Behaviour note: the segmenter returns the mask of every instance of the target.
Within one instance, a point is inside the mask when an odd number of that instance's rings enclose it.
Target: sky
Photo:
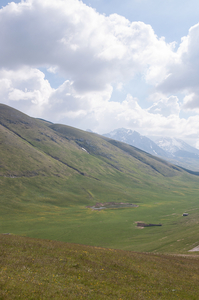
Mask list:
[[[15,108],[33,117],[43,118],[52,122],[64,124],[85,130],[89,129],[100,134],[107,133],[118,128],[125,128],[134,130],[145,136],[163,136],[176,137],[182,139],[191,145],[199,148],[199,2],[195,0],[122,0],[29,0],[9,2],[5,0],[1,0],[0,9],[0,102]]]

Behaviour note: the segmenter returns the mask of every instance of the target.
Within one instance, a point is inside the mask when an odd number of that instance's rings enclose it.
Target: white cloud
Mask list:
[[[31,115],[41,116],[45,107],[48,103],[49,97],[53,91],[48,81],[44,77],[43,73],[37,69],[27,68],[29,67],[25,67],[18,70],[8,70],[2,69],[0,72],[0,88],[1,102],[22,110]]]
[[[52,121],[66,124],[84,129],[90,128],[99,133],[104,133],[120,127],[130,128],[139,132],[144,135],[160,135],[177,136],[191,141],[198,138],[199,126],[199,116],[191,117],[186,120],[179,117],[178,113],[179,109],[179,105],[177,97],[162,98],[148,109],[144,109],[139,105],[138,100],[129,94],[124,100],[120,102],[110,101],[112,90],[112,86],[108,84],[102,92],[89,92],[79,93],[75,88],[74,83],[68,80],[56,89],[52,89],[40,70],[24,68],[16,71],[1,71],[0,76],[0,94],[2,95],[3,103],[8,104],[16,108],[21,109],[30,115],[47,119]]]
[[[146,109],[142,109],[138,103],[138,99],[133,98],[131,95],[128,95],[124,101],[120,103],[116,102],[107,102],[106,105],[96,112],[96,116],[93,117],[99,122],[95,128],[96,132],[104,133],[112,130],[116,128],[124,127],[136,130],[144,135],[153,135],[155,131],[157,136],[158,135],[181,136],[188,135],[189,132],[186,128],[188,121],[184,119],[180,119],[177,114],[172,114],[167,117],[160,114],[156,114],[152,113]]]
[[[103,91],[99,92],[90,92],[80,93],[75,90],[74,83],[67,80],[58,88],[51,93],[48,104],[46,107],[45,112],[46,117],[50,117],[53,121],[57,121],[64,120],[70,122],[70,119],[74,120],[77,124],[79,116],[86,117],[94,111],[98,110],[105,105],[107,101],[111,98],[112,90],[111,85],[107,85]]]
[[[179,115],[180,111],[180,107],[178,98],[175,96],[171,96],[168,98],[165,97],[154,103],[148,110],[148,112],[155,114],[159,114],[164,116],[167,117],[171,115]]]
[[[101,133],[120,127],[127,127],[138,131],[143,134],[148,135],[153,133],[174,136],[196,138],[199,129],[197,116],[188,118],[187,120],[180,118],[180,112],[182,108],[195,110],[199,108],[199,90],[198,86],[199,68],[199,23],[191,28],[188,35],[182,39],[180,47],[175,51],[175,43],[167,44],[164,39],[156,36],[152,27],[142,22],[131,22],[125,18],[116,14],[108,16],[102,15],[78,0],[27,0],[18,4],[12,3],[0,10],[0,90],[1,102],[10,105],[36,117],[42,117],[55,122],[60,122],[84,129],[90,128]],[[154,103],[148,108],[142,108],[141,102],[131,93],[124,95],[125,87],[136,74],[152,86],[150,92]],[[65,82],[56,89],[53,89],[43,73],[38,68],[45,69],[50,73],[65,78]],[[113,100],[113,86],[122,95],[119,103]],[[176,95],[181,92],[184,96],[184,104],[182,105]]]
[[[194,26],[190,28],[188,35],[182,38],[182,41],[176,53],[176,61],[168,66],[168,74],[165,80],[164,80],[159,84],[158,89],[164,93],[178,93],[180,92],[184,94],[184,102],[183,109],[188,110],[193,110],[198,109],[199,105],[199,89],[198,85],[199,71],[199,23]]]
[[[195,91],[195,92],[189,94],[185,96],[183,100],[184,100],[183,107],[184,110],[194,110],[198,112],[199,112],[199,90],[197,88]],[[197,90],[198,90],[197,93],[196,90]]]
[[[18,67],[22,65],[28,65],[32,67],[38,67],[45,66],[52,70],[52,67],[74,81],[75,88],[80,91],[101,90],[108,84],[131,79],[134,74],[145,70],[149,70],[147,76],[149,78],[154,77],[158,78],[163,71],[163,66],[159,67],[161,61],[165,63],[170,57],[172,53],[171,46],[166,44],[163,39],[158,39],[150,25],[147,25],[141,22],[130,22],[123,17],[116,14],[111,15],[108,17],[99,14],[91,8],[76,0],[50,0],[46,1],[36,0],[28,0],[19,4],[12,3],[0,10],[0,38],[1,42],[0,55],[0,64],[5,68],[11,68]]]

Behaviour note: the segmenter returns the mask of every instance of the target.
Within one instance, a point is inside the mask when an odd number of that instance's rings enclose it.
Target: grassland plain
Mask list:
[[[199,293],[199,255],[185,257],[181,256],[141,253],[80,245],[46,240],[34,239],[10,235],[4,235],[0,234],[0,299],[10,300],[17,299],[98,299],[112,299],[123,300],[130,299],[141,300],[152,299],[156,300],[171,299],[198,299]]]
[[[8,232],[27,236],[51,239],[69,242],[138,251],[149,251],[185,253],[199,243],[198,204],[198,190],[192,181],[193,189],[189,189],[185,186],[177,191],[175,186],[165,193],[165,188],[160,187],[154,191],[149,192],[149,189],[133,189],[131,194],[131,190],[126,188],[126,193],[125,197],[120,188],[113,186],[111,191],[109,183],[106,191],[104,184],[100,192],[100,186],[94,186],[81,183],[84,187],[79,190],[74,188],[72,184],[74,177],[67,181],[63,179],[57,178],[57,182],[52,178],[40,177],[33,178],[2,178],[5,182],[0,192],[1,194],[0,228],[2,233]],[[98,211],[85,207],[99,201],[107,202],[111,200],[122,200],[126,202],[133,202],[140,206],[136,208],[110,209]],[[139,229],[136,226],[136,221],[143,221],[147,223],[160,223],[164,226]],[[186,211],[190,215],[187,217],[182,217],[182,213]],[[191,183],[187,183],[189,187]]]
[[[199,244],[199,225],[198,221],[199,213],[199,177],[160,159],[147,154],[140,150],[125,144],[67,126],[55,124],[29,117],[5,105],[0,105],[0,208],[0,233],[8,232],[38,238],[44,238],[69,242],[120,249],[149,252],[184,253]],[[137,204],[138,208],[111,209],[96,211],[86,208],[99,202],[111,202],[109,201],[132,203]],[[163,226],[140,229],[136,227],[136,221],[142,221],[148,223],[162,224]],[[182,212],[189,212],[189,217],[182,217]]]

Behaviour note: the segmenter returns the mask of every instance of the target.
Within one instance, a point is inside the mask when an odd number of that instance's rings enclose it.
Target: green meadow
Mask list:
[[[70,127],[32,118],[0,103],[0,299],[115,299],[119,300],[134,299],[198,299],[199,259],[198,252],[188,252],[199,244],[199,173],[183,169],[126,144]],[[106,203],[112,203],[109,208],[96,210],[92,208]],[[160,225],[141,228],[137,226],[137,222]],[[121,203],[135,204],[134,207],[116,207]],[[185,218],[182,213],[189,213]]]
[[[199,225],[198,220],[199,212],[198,189],[196,186],[198,178],[193,176],[192,180],[189,182],[191,176],[184,175],[186,183],[177,190],[176,185],[181,183],[168,178],[165,183],[164,187],[157,185],[155,190],[150,190],[143,185],[143,189],[134,189],[123,185],[124,193],[121,186],[108,185],[107,189],[101,187],[100,183],[87,185],[86,182],[82,183],[81,188],[77,189],[72,185],[74,178],[67,180],[58,178],[56,183],[52,178],[19,178],[6,178],[0,179],[8,189],[1,189],[1,200],[0,227],[2,233],[10,233],[37,238],[48,239],[67,242],[118,249],[149,252],[166,253],[185,253],[199,244]],[[139,207],[125,208],[113,208],[98,210],[94,210],[87,207],[99,202],[107,202],[112,200],[135,204]],[[136,223],[138,220],[146,223],[163,224],[159,227],[147,227],[142,229],[138,228]],[[186,217],[181,216],[185,212],[190,214]],[[80,181],[85,177],[78,176]]]
[[[167,300],[174,299],[198,299],[199,291],[198,281],[199,279],[199,256],[183,256],[154,254],[117,250],[106,248],[64,243],[47,240],[33,239],[11,235],[0,235],[0,265],[1,269],[0,278],[0,298],[9,300],[18,299],[92,299],[138,300],[155,299]]]

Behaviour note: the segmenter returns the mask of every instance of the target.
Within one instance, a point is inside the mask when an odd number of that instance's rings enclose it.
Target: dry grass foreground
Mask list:
[[[41,240],[11,235],[4,235],[0,234],[0,299],[93,299],[156,299],[199,299],[199,257],[195,256],[181,257],[177,256],[140,253],[71,244],[47,240]]]

